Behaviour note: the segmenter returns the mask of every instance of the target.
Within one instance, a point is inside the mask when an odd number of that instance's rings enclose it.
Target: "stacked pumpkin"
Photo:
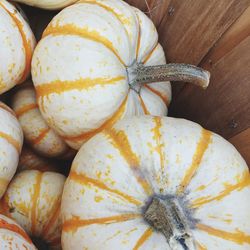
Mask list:
[[[5,249],[36,249],[25,231],[40,249],[221,249],[250,249],[250,221],[249,214],[250,204],[247,199],[250,195],[250,178],[247,165],[235,148],[221,137],[190,121],[164,117],[167,113],[167,107],[171,100],[171,90],[170,81],[181,81],[190,82],[206,88],[209,81],[209,73],[192,65],[176,64],[166,64],[164,52],[158,41],[158,34],[152,22],[144,13],[120,0],[49,1],[19,1],[30,5],[48,9],[57,9],[72,4],[61,11],[47,26],[39,43],[34,50],[35,40],[26,20],[15,6],[4,0],[0,0],[0,54],[5,60],[0,63],[0,88],[1,94],[27,79],[31,70],[33,80],[15,89],[10,102],[14,111],[0,102],[0,160],[1,164],[0,189],[1,202],[0,210],[7,218],[0,215],[0,246]],[[59,160],[72,158],[75,150],[79,150],[73,161],[70,172],[65,184],[65,177],[57,171],[64,164]],[[26,143],[22,153],[23,135]]]

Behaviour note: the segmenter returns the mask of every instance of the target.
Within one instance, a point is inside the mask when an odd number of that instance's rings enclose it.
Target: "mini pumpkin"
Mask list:
[[[15,94],[12,99],[12,107],[15,112],[18,119],[22,127],[24,133],[24,137],[27,142],[31,147],[34,150],[38,153],[46,157],[57,157],[64,156],[67,152],[71,150],[63,140],[47,125],[40,112],[37,104],[36,99],[35,92],[32,86],[30,87],[20,88]]]
[[[36,154],[30,149],[26,146],[24,146],[21,153],[18,165],[18,167],[17,171],[20,172],[24,170],[38,170],[44,172],[49,171],[56,172],[60,169],[55,164],[51,162],[47,159],[40,156]]]
[[[11,219],[6,217],[6,216],[0,214],[0,249],[3,250],[14,250],[12,249],[19,250],[25,249],[28,250],[36,250],[36,248],[33,244],[31,240],[24,230],[15,222]]]
[[[165,115],[167,111],[167,106],[171,99],[171,87],[168,80],[179,80],[193,82],[204,87],[208,86],[209,73],[193,66],[180,64],[166,64],[164,52],[158,41],[158,36],[155,26],[147,16],[139,10],[120,0],[85,0],[66,8],[54,17],[44,32],[41,40],[35,50],[32,62],[32,76],[34,83],[39,107],[49,126],[57,131],[72,148],[79,149],[82,144],[102,129],[112,125],[118,120],[125,117],[142,114]]]
[[[22,148],[23,140],[23,133],[20,125],[16,117],[14,112],[6,105],[0,101],[0,199],[5,191],[8,185],[15,173],[17,168],[20,153]]]
[[[44,9],[54,10],[55,9],[60,9],[64,7],[74,3],[78,1],[79,0],[15,0],[18,2],[26,4],[31,6],[38,7]]]
[[[62,245],[64,250],[79,249],[148,249],[152,250],[169,249],[180,249],[246,250],[250,248],[250,177],[248,167],[243,159],[234,147],[220,136],[204,129],[196,123],[181,119],[144,116],[119,121],[114,127],[105,130],[94,137],[82,146],[73,162],[70,174],[65,184],[62,201],[63,230],[62,235]]]
[[[10,184],[2,200],[2,207],[5,214],[19,223],[31,237],[39,240],[49,245],[51,249],[60,249],[61,227],[61,221],[59,217],[60,211],[61,196],[62,194],[65,177],[60,174],[52,172],[43,172],[35,170],[26,170],[16,175]]]
[[[16,7],[7,1],[3,0],[0,0],[0,56],[1,60],[0,75],[0,94],[5,92],[16,85],[16,84],[21,83],[29,76],[30,72],[31,60],[33,52],[36,42],[33,34],[30,28],[28,23]]]

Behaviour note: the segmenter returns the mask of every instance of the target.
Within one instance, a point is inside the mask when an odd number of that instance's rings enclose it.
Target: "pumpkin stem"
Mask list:
[[[173,197],[168,197],[164,199],[158,197],[154,197],[144,213],[144,218],[156,231],[160,231],[166,238],[169,245],[172,250],[196,250],[195,246],[190,230],[188,226],[187,220],[183,210],[177,199]]]
[[[195,66],[187,64],[180,64],[173,63],[169,64],[153,66],[145,66],[142,64],[135,64],[137,65],[128,69],[129,78],[131,87],[149,83],[157,82],[170,81],[180,81],[192,83],[201,87],[205,89],[209,86],[210,73],[207,71]]]

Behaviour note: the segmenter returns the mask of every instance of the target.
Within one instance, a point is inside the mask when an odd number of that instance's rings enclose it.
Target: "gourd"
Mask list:
[[[31,60],[34,48],[36,43],[35,38],[26,20],[15,6],[4,0],[0,0],[0,56],[1,60],[0,75],[0,94],[4,93],[13,87],[17,84],[21,83],[29,76],[30,72]]]
[[[65,155],[70,149],[60,137],[50,128],[48,126],[44,120],[39,110],[36,100],[35,92],[33,87],[25,87],[19,89],[14,95],[12,99],[12,107],[15,112],[24,132],[24,138],[34,151],[46,157],[59,157]]]
[[[13,250],[11,249],[20,250],[24,249],[29,250],[36,250],[36,248],[33,244],[31,240],[24,230],[14,221],[12,219],[8,218],[5,216],[0,214],[0,249],[3,250]]]
[[[17,168],[20,153],[22,148],[23,140],[23,133],[20,125],[18,121],[15,116],[15,114],[8,106],[1,102],[0,103],[0,199],[5,191],[8,185],[15,173]]]
[[[65,177],[60,174],[52,172],[43,172],[35,170],[26,170],[17,174],[10,184],[2,200],[2,206],[4,214],[18,222],[34,240],[47,245],[52,249],[59,249],[61,244],[60,243],[61,230],[60,209],[61,198]]]
[[[20,172],[24,170],[38,170],[44,172],[50,171],[54,172],[58,172],[59,169],[56,164],[55,164],[51,162],[47,159],[40,156],[36,154],[30,149],[26,146],[24,146],[21,153],[19,160],[18,167],[17,171]]]
[[[79,0],[15,0],[18,2],[26,4],[31,6],[38,7],[44,9],[54,10],[55,9],[59,9],[74,3],[78,1]]]
[[[73,162],[70,174],[65,184],[62,200],[62,214],[63,220],[62,245],[64,250],[75,249],[126,249],[189,249],[238,250],[250,248],[250,179],[248,167],[242,157],[232,145],[220,136],[204,129],[200,125],[183,119],[167,118],[144,116],[121,120],[112,128],[107,128],[84,144],[79,151]]]
[[[207,87],[209,79],[209,73],[191,65],[175,64],[166,64],[164,52],[158,41],[158,34],[151,20],[139,10],[120,0],[85,0],[64,9],[52,20],[45,30],[42,38],[35,50],[32,62],[32,76],[36,92],[39,108],[48,125],[52,128],[74,149],[79,149],[82,144],[104,128],[111,126],[120,119],[134,115],[146,114],[167,115],[167,106],[171,99],[171,88],[169,80],[191,82],[203,87]]]

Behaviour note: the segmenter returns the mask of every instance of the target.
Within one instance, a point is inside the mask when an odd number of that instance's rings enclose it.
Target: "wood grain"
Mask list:
[[[197,122],[205,127],[218,133],[228,139],[249,127],[250,121],[250,69],[250,57],[249,53],[250,49],[250,36],[248,36],[232,50],[211,67],[211,74],[212,76],[209,88],[205,91],[203,91],[190,85],[182,91],[171,105],[170,110],[170,115],[177,117],[183,117]]]
[[[250,167],[250,132],[250,126],[249,128],[245,130],[233,137],[229,140],[237,149],[241,154],[246,161],[249,167]]]

